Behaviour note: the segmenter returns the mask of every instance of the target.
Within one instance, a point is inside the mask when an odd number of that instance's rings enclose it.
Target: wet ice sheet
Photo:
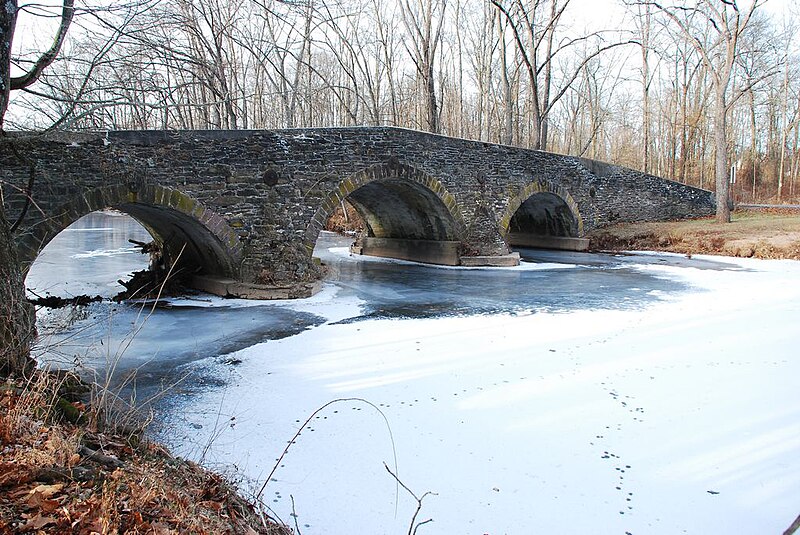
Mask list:
[[[181,389],[189,388],[201,374],[193,377],[194,371],[185,369],[187,363],[212,356],[225,355],[261,342],[291,336],[325,321],[321,316],[277,306],[228,307],[221,300],[211,307],[198,307],[185,304],[171,309],[155,309],[133,303],[96,303],[79,312],[82,316],[65,328],[57,318],[76,314],[68,308],[46,312],[50,319],[39,323],[56,324],[52,334],[42,328],[35,350],[39,363],[60,367],[77,367],[84,375],[99,377],[99,382],[104,383],[108,372],[113,369],[112,388],[127,381],[136,373],[135,385],[142,400],[166,385],[178,383]],[[214,376],[215,383],[219,383],[219,377]]]
[[[81,218],[54,238],[40,254],[32,266],[26,278],[26,286],[39,295],[49,294],[64,297],[86,294],[107,297],[113,296],[124,289],[117,281],[135,271],[148,268],[148,256],[142,254],[127,240],[132,239],[146,243],[152,239],[145,229],[133,219],[118,212],[106,211],[91,213]]]
[[[251,308],[233,307],[233,301],[201,295],[177,300],[175,309],[153,309],[133,301],[120,304],[105,302],[78,309],[40,310],[37,315],[40,336],[35,347],[36,356],[41,364],[77,368],[85,374],[99,376],[100,383],[106,383],[106,374],[113,370],[112,387],[127,381],[136,373],[135,385],[141,400],[165,386],[182,380],[181,389],[200,382],[219,382],[217,378],[198,375],[188,379],[183,366],[193,360],[226,354],[263,341],[292,335],[322,322],[322,318],[312,313],[256,303]],[[111,297],[124,288],[116,281],[133,272],[147,267],[148,255],[143,255],[127,240],[150,241],[151,237],[135,220],[119,212],[105,211],[90,214],[80,219],[52,240],[32,265],[25,284],[38,295],[50,294],[66,297],[83,294]]]
[[[657,271],[640,269],[649,266],[676,266],[715,270],[742,269],[733,264],[705,259],[688,259],[676,256],[604,255],[526,250],[521,250],[524,262],[516,268],[458,268],[422,265],[410,262],[349,255],[341,239],[324,232],[316,251],[329,270],[329,279],[342,289],[341,294],[355,296],[364,302],[361,314],[344,320],[348,322],[384,318],[419,318],[483,314],[541,312],[560,312],[591,309],[622,309],[641,308],[691,287],[690,281],[660,276]]]
[[[323,322],[353,323],[371,319],[421,318],[589,309],[593,308],[622,309],[640,308],[688,288],[688,283],[640,271],[613,258],[588,255],[559,255],[543,252],[517,269],[453,269],[380,259],[350,257],[343,247],[349,240],[324,232],[317,251],[329,268],[330,280],[320,296],[296,302],[271,302],[230,300],[204,295],[172,300],[174,309],[151,311],[134,303],[93,305],[84,311],[41,311],[40,332],[46,335],[40,341],[40,361],[62,365],[79,364],[103,375],[112,365],[121,376],[138,369],[139,387],[157,387],[162,381],[171,382],[182,376],[182,366],[193,360],[216,357],[259,342],[289,335]],[[107,212],[88,215],[53,240],[30,271],[27,285],[59,294],[96,293],[113,296],[121,287],[115,281],[132,270],[142,268],[143,256],[131,250],[127,239],[148,240],[145,230],[129,217]]]
[[[741,269],[718,270],[653,265],[636,267],[694,289],[636,309],[566,311],[397,320],[367,320],[346,324],[329,324],[237,352],[237,367],[207,360],[199,366],[228,375],[227,387],[212,391],[170,413],[167,423],[179,451],[190,456],[204,450],[206,462],[237,466],[256,490],[305,416],[334,398],[362,398],[377,406],[390,424],[391,438],[380,413],[362,402],[341,402],[320,413],[303,432],[267,486],[264,498],[278,516],[291,523],[293,506],[303,533],[405,533],[416,505],[385,472],[383,461],[393,466],[395,451],[400,479],[419,494],[432,490],[417,520],[433,519],[419,533],[519,533],[746,534],[779,533],[795,518],[800,497],[800,401],[794,380],[800,370],[797,323],[800,318],[800,268],[796,262],[727,261]]]

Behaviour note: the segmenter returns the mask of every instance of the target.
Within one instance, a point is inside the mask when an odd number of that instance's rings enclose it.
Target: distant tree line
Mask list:
[[[730,196],[744,202],[798,202],[800,195],[800,42],[797,36],[798,11],[774,21],[760,5],[724,0],[698,0],[681,4],[626,0],[624,28],[582,28],[575,23],[575,5],[566,0],[243,0],[141,0],[99,10],[76,4],[75,21],[59,58],[31,86],[16,92],[4,128],[123,129],[246,129],[365,125],[394,125],[456,136],[566,153],[614,162],[709,189],[727,188],[732,167],[737,175]],[[19,49],[17,63],[24,66],[25,52]]]

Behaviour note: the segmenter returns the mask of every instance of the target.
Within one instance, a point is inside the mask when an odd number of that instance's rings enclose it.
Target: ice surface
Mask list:
[[[379,412],[359,400],[333,404],[310,422],[268,483],[263,498],[277,516],[293,524],[293,507],[303,534],[405,533],[417,503],[383,469],[397,457],[398,476],[419,495],[430,490],[417,521],[432,519],[418,533],[519,533],[746,534],[779,533],[795,518],[800,497],[800,397],[797,390],[800,305],[800,264],[724,259],[730,269],[717,270],[642,264],[634,268],[689,285],[666,300],[655,300],[640,308],[458,316],[415,319],[366,319],[353,323],[328,323],[293,336],[237,351],[240,365],[224,367],[214,358],[194,364],[228,374],[224,387],[208,390],[168,416],[173,446],[212,465],[236,466],[252,489],[257,489],[302,421],[317,408],[336,398],[363,398],[378,407],[389,423],[391,436]]]
[[[146,269],[148,264],[148,256],[140,253],[128,240],[133,239],[146,242],[152,239],[145,229],[133,219],[117,212],[93,212],[81,218],[59,234],[45,247],[31,267],[26,278],[26,286],[38,295],[50,294],[65,297],[84,294],[110,297],[124,289],[117,281],[134,271]]]
[[[236,471],[244,489],[258,490],[288,442],[310,414],[330,401],[343,398],[311,418],[266,486],[262,499],[282,520],[299,526],[303,534],[406,533],[417,503],[385,472],[385,461],[418,496],[429,490],[417,521],[434,520],[419,528],[418,534],[670,534],[780,534],[797,515],[800,502],[800,404],[796,379],[800,374],[800,263],[654,254],[602,255],[521,251],[527,263],[517,269],[443,269],[390,261],[356,262],[333,237],[323,234],[319,254],[332,275],[322,292],[306,300],[266,303],[199,296],[173,301],[174,309],[153,311],[129,346],[125,334],[143,324],[137,305],[95,305],[71,325],[61,349],[66,356],[93,348],[108,354],[125,349],[119,367],[125,374],[137,369],[143,383],[152,387],[161,379],[190,374],[158,407],[160,437],[180,453],[221,469]],[[83,257],[72,269],[86,279],[116,280],[120,274]],[[62,271],[44,271],[46,287],[70,268],[59,255],[44,263]],[[76,251],[112,250],[123,245],[98,246],[93,238]]]

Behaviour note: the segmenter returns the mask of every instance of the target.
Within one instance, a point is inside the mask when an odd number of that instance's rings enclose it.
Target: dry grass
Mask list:
[[[325,229],[326,230],[343,234],[350,232],[363,233],[365,229],[365,224],[354,207],[345,201],[341,206],[337,207],[327,221]]]
[[[240,497],[224,479],[192,463],[175,458],[160,446],[149,443],[130,444],[124,437],[108,435],[80,424],[65,423],[64,416],[75,412],[64,408],[64,402],[85,419],[86,407],[79,402],[62,398],[64,377],[38,371],[31,381],[10,381],[0,384],[0,534],[21,533],[59,533],[88,534],[141,533],[172,534],[182,533],[215,534],[219,533],[284,535],[292,532],[256,512],[253,506]]]
[[[786,211],[737,211],[733,215],[731,224],[719,224],[712,218],[683,221],[621,224],[596,230],[589,235],[592,250],[648,250],[667,251],[685,254],[709,254],[770,259],[800,259],[800,213]]]

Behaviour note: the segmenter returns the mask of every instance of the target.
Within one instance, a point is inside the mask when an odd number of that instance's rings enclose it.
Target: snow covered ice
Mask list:
[[[800,374],[800,263],[654,254],[622,256],[540,253],[520,268],[471,270],[425,267],[397,261],[356,261],[329,235],[319,251],[332,273],[322,292],[306,300],[263,303],[220,299],[207,296],[175,301],[171,310],[155,310],[118,365],[124,373],[138,367],[141,390],[189,374],[157,407],[159,436],[178,453],[234,475],[244,489],[256,493],[307,416],[334,399],[349,399],[326,407],[305,425],[260,495],[276,517],[308,534],[406,534],[418,503],[387,473],[384,463],[419,497],[428,491],[417,519],[420,534],[746,534],[782,533],[800,511],[800,399],[796,379]],[[106,347],[125,335],[116,332],[137,320],[138,309],[119,305],[110,321],[74,325],[69,341],[79,345],[79,332],[107,340]],[[93,284],[103,288],[120,276],[100,261],[120,262],[133,255],[82,257],[82,277],[90,270],[107,278]],[[82,243],[78,252],[123,250],[126,241],[96,241],[92,232],[72,232]],[[50,271],[66,272],[56,258],[46,257]],[[47,289],[54,281],[34,273],[31,278]],[[97,226],[109,227],[108,218],[99,218]]]
[[[194,363],[225,375],[224,387],[208,390],[172,413],[166,428],[187,430],[172,443],[190,457],[204,451],[204,460],[212,465],[235,466],[255,492],[305,417],[334,398],[362,398],[380,409],[355,400],[333,404],[310,421],[268,483],[263,496],[275,515],[293,525],[293,513],[303,533],[405,533],[417,502],[395,483],[382,464],[386,462],[418,497],[430,490],[416,521],[434,520],[420,528],[419,533],[482,533],[780,534],[796,515],[800,497],[800,397],[797,390],[800,305],[800,266],[796,262],[723,260],[739,269],[711,270],[643,263],[635,269],[692,287],[640,308],[616,310],[541,311],[408,319],[372,319],[328,323],[293,336],[237,351],[238,366],[223,366],[217,358]],[[330,292],[304,307],[335,309],[336,295]]]

